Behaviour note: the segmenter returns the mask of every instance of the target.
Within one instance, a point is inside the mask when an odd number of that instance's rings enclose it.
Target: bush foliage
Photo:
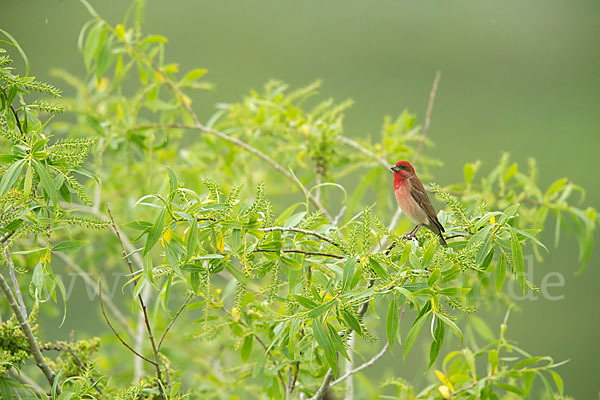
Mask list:
[[[204,80],[205,69],[183,71],[165,58],[166,37],[142,33],[143,1],[135,1],[122,24],[112,25],[83,1],[93,18],[80,30],[79,45],[88,74],[81,78],[59,70],[54,75],[75,94],[63,100],[60,90],[29,75],[29,61],[15,39],[5,31],[0,58],[0,134],[3,138],[0,159],[0,255],[4,321],[0,326],[0,391],[2,398],[111,399],[250,398],[331,398],[343,396],[427,399],[563,398],[563,384],[553,358],[532,356],[507,337],[507,317],[498,329],[492,329],[475,313],[481,306],[491,310],[510,309],[512,301],[502,288],[512,279],[525,291],[538,290],[524,272],[524,253],[531,252],[541,259],[549,249],[536,237],[541,230],[554,223],[556,246],[563,230],[575,235],[580,247],[580,265],[585,267],[592,249],[597,212],[575,197],[584,191],[565,177],[541,188],[534,159],[523,168],[502,153],[497,166],[485,167],[479,162],[465,164],[463,182],[444,186],[428,185],[443,206],[438,215],[450,238],[448,247],[441,247],[433,233],[421,230],[416,241],[401,236],[409,226],[396,210],[387,161],[414,160],[421,178],[432,179],[431,170],[442,163],[421,153],[429,141],[426,130],[408,110],[393,118],[386,117],[378,134],[357,141],[344,136],[343,116],[352,103],[317,99],[319,82],[294,90],[275,80],[233,104],[219,104],[216,113],[203,124],[194,110],[193,98],[214,87]],[[81,273],[88,288],[101,294],[87,318],[104,320],[110,328],[98,338],[78,334],[49,344],[39,341],[63,322],[70,302],[60,273]],[[396,373],[387,372],[381,381],[364,381],[361,370],[388,353],[407,355],[412,348],[426,360],[419,364],[430,383],[416,388]],[[113,272],[127,273],[126,299],[115,298],[102,283]],[[26,69],[22,77],[12,66],[11,54],[22,55]],[[413,345],[425,342],[426,352]],[[360,378],[361,388],[350,384]]]

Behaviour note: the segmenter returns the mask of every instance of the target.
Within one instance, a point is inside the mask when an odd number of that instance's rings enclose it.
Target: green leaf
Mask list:
[[[483,240],[483,244],[479,249],[476,256],[476,260],[475,261],[478,266],[482,266],[483,263],[485,259],[490,251],[490,247],[492,246],[492,241],[493,235],[492,233],[488,232],[484,239]],[[492,229],[492,226],[488,227]],[[489,231],[491,230],[487,228],[486,228]]]
[[[299,261],[294,258],[285,256],[281,256],[280,258],[283,264],[289,268],[291,270],[295,271],[299,271],[302,269],[302,265]]]
[[[393,346],[397,335],[399,319],[398,310],[398,302],[395,294],[392,294],[392,298],[389,304],[386,322],[386,329],[389,346],[391,353],[393,350]]]
[[[163,229],[166,209],[162,208],[158,216],[149,231],[143,252],[143,256],[144,255],[148,254],[161,237]]]
[[[92,60],[101,41],[104,29],[104,24],[101,20],[89,31],[83,51],[84,61],[87,69],[89,70],[91,65]]]
[[[488,354],[488,362],[490,366],[492,373],[496,372],[498,368],[498,350],[494,349],[492,349]]]
[[[300,223],[304,218],[306,216],[306,212],[302,211],[291,216],[284,222],[282,226],[285,227],[294,227]]]
[[[495,267],[494,278],[495,285],[498,293],[502,290],[503,284],[505,279],[506,271],[506,256],[503,250],[500,255],[499,259]]]
[[[251,354],[253,345],[253,336],[254,335],[250,334],[246,336],[245,335],[241,348],[240,353],[242,361],[245,362],[248,360]]]
[[[245,275],[233,265],[231,263],[227,262],[225,266],[225,269],[229,272],[230,272],[233,277],[239,282],[243,284],[247,284],[250,282],[249,278]]]
[[[186,243],[186,259],[189,260],[195,253],[198,247],[198,233],[197,224],[195,220],[190,223]]]
[[[345,358],[350,361],[350,359],[348,355],[345,347],[338,333],[333,327],[331,324],[327,323],[328,331],[329,329],[329,334],[331,341],[339,354],[343,356]]]
[[[68,251],[75,250],[83,246],[84,245],[90,243],[87,241],[64,241],[52,247],[52,251]]]
[[[315,318],[320,316],[326,312],[329,309],[336,303],[336,300],[334,299],[320,305],[308,312],[307,316],[310,318]]]
[[[33,171],[31,164],[28,164],[27,167],[24,184],[24,199],[26,200],[28,199],[31,192],[32,187]]]
[[[383,279],[387,279],[388,275],[384,268],[375,260],[372,258],[369,259],[370,267],[372,268],[376,275]]]
[[[504,175],[503,178],[504,183],[506,183],[516,175],[518,171],[518,165],[517,163],[513,163],[507,170]]]
[[[57,189],[54,181],[50,175],[47,168],[38,161],[33,158],[32,162],[35,169],[40,178],[43,187],[55,206],[58,205],[59,202]]]
[[[434,241],[429,244],[426,248],[423,254],[422,261],[423,268],[427,268],[433,258],[436,249],[438,245],[438,241]]]
[[[299,295],[293,295],[293,298],[301,305],[305,308],[311,310],[319,306],[318,305],[318,304],[312,300],[306,297]]]
[[[414,343],[423,325],[428,318],[431,311],[427,311],[416,320],[413,324],[407,335],[405,342],[403,356],[405,358],[408,352]]]
[[[356,262],[357,261],[356,256],[352,258],[348,259],[345,265],[343,270],[342,283],[342,293],[346,292],[346,290],[351,289],[351,282],[354,274]]]
[[[539,246],[543,248],[548,252],[549,251],[547,248],[541,241],[531,234],[527,232],[513,227],[512,229],[518,233],[518,234],[523,236],[531,240]]]
[[[204,69],[194,69],[189,72],[183,77],[182,81],[188,82],[192,82],[200,78],[206,74],[208,70]]]
[[[434,333],[434,339],[431,344],[430,348],[429,363],[427,369],[431,367],[437,358],[440,350],[442,346],[445,332],[444,323],[441,319],[435,318],[435,323],[436,325]]]
[[[313,318],[312,321],[313,335],[320,347],[324,350],[326,358],[335,375],[337,375],[338,370],[336,353],[334,345],[333,345],[329,336],[325,331],[319,319]]]
[[[12,164],[4,174],[0,183],[0,195],[5,194],[11,187],[15,182],[21,173],[25,165],[26,160],[22,159]]]
[[[460,329],[455,323],[455,322],[451,320],[447,317],[441,314],[436,314],[436,317],[440,318],[440,319],[448,325],[449,325],[452,330],[455,334],[461,341],[461,343],[465,340],[462,333]]]
[[[520,396],[524,396],[525,394],[521,389],[515,386],[509,384],[498,382],[494,382],[494,385],[498,386],[500,388],[513,393],[520,395]]]
[[[358,320],[352,313],[346,310],[341,310],[341,314],[344,320],[350,328],[362,336],[362,329]]]
[[[526,290],[524,272],[524,263],[521,245],[518,238],[516,231],[511,230],[511,247],[512,257],[514,265],[517,278],[521,285],[524,294]]]
[[[172,193],[176,191],[178,186],[177,178],[175,174],[170,168],[166,167],[165,168],[167,171],[169,177],[169,181],[170,191]]]
[[[551,374],[557,388],[557,389],[561,396],[562,395],[564,394],[564,384],[562,379],[560,375],[554,371],[550,370],[550,374]]]
[[[437,268],[433,271],[432,271],[427,280],[428,286],[431,287],[441,278],[441,272],[439,268]]]
[[[440,289],[437,293],[440,295],[444,295],[450,297],[462,296],[463,295],[471,291],[471,288],[454,287],[450,287],[448,288]]]

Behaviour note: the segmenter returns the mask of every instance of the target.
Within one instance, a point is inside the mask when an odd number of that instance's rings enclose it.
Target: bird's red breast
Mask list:
[[[428,224],[428,219],[427,215],[423,209],[415,200],[411,193],[411,185],[410,178],[403,178],[396,172],[394,182],[395,195],[398,205],[402,210],[411,220],[417,224]]]

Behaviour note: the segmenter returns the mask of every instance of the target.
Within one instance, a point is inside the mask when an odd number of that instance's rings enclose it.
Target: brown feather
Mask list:
[[[434,208],[433,207],[424,187],[420,180],[414,175],[410,178],[410,192],[415,201],[420,205],[425,212],[430,222],[426,227],[435,233],[441,236],[441,233],[445,231],[438,219]]]

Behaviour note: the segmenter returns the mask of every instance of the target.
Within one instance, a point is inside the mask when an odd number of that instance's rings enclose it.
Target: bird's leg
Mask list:
[[[408,240],[412,240],[416,238],[416,234],[422,225],[418,224],[409,232],[404,234],[403,237]]]

